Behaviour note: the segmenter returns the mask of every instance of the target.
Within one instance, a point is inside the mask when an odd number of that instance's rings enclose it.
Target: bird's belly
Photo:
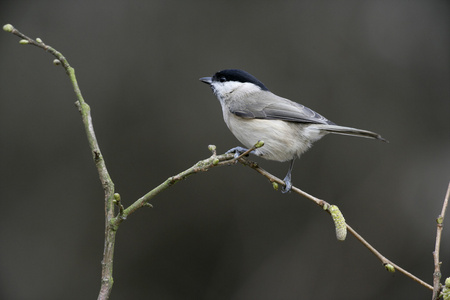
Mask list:
[[[309,148],[313,142],[321,138],[323,134],[318,131],[313,131],[309,130],[308,125],[277,120],[255,119],[245,119],[231,114],[226,122],[229,128],[239,141],[248,148],[252,147],[260,140],[264,141],[264,146],[255,150],[256,154],[261,156],[265,159],[279,161],[287,161],[299,156]]]

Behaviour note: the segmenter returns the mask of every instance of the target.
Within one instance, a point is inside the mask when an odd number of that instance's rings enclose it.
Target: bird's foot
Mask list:
[[[245,152],[249,150],[250,149],[248,149],[238,146],[239,147],[235,147],[227,151],[226,154],[233,153],[234,153],[234,158],[236,158],[243,154]],[[254,151],[249,152],[253,154],[254,154]]]
[[[291,188],[292,190],[292,186],[291,177],[289,173],[284,179],[283,181],[285,182],[285,186],[282,187],[281,190],[282,193],[286,193],[290,192]]]

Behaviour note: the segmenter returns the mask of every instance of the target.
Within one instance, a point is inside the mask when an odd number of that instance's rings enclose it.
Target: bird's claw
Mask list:
[[[290,171],[283,180],[285,183],[285,187],[284,185],[281,189],[281,192],[284,194],[290,192],[292,188],[291,176]]]
[[[281,192],[284,193],[282,194],[290,192],[292,188],[292,185],[290,181],[284,183],[287,184],[281,188]]]
[[[225,152],[227,153],[225,154],[234,153],[234,157],[235,159],[237,158],[245,152],[249,150],[248,149],[238,146],[239,147],[235,147]]]

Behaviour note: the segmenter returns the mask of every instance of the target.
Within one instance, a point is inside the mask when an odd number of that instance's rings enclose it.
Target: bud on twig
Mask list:
[[[395,267],[391,264],[388,263],[384,265],[385,268],[388,272],[393,273],[395,272]]]
[[[15,29],[14,28],[11,24],[7,24],[3,26],[3,30],[7,32],[11,32]]]

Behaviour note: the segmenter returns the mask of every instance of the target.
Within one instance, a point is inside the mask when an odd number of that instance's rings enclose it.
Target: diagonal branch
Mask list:
[[[375,255],[382,263],[388,271],[393,272],[395,271],[395,269],[428,289],[433,290],[433,287],[396,264],[391,261],[385,257],[371,245],[351,227],[347,223],[346,225],[347,229],[352,235]],[[259,173],[269,179],[270,182],[275,182],[284,185],[283,181],[261,168],[255,163],[244,159],[240,159],[241,163],[252,168]],[[318,205],[322,207],[330,206],[327,202],[311,195],[295,187],[292,187],[292,191],[312,201]]]
[[[191,175],[207,171],[215,167],[230,165],[237,161],[238,162],[253,169],[268,179],[273,185],[275,182],[277,188],[279,184],[284,185],[284,181],[268,172],[262,168],[255,162],[251,161],[243,157],[255,149],[258,144],[234,159],[233,154],[228,154],[216,155],[215,146],[210,146],[210,150],[214,152],[210,158],[200,161],[188,169],[174,176],[170,177],[158,186],[140,198],[130,206],[124,210],[124,217],[128,216],[140,208],[148,205],[148,201],[170,186],[186,178]],[[391,261],[385,257],[378,251],[351,227],[346,223],[346,228],[354,237],[374,254],[382,263],[388,271],[393,272],[397,270],[414,281],[431,290],[433,287]],[[323,209],[332,205],[293,186],[292,191],[312,201]],[[121,223],[123,220],[116,218],[115,222]]]
[[[123,210],[122,218],[115,218],[113,223],[118,225],[119,224],[130,215],[140,208],[148,206],[151,199],[166,189],[191,175],[201,172],[205,172],[214,167],[232,164],[240,160],[255,149],[263,146],[263,142],[259,141],[253,147],[236,157],[230,153],[219,155],[216,154],[216,147],[213,145],[208,146],[213,155],[209,158],[198,162],[194,165],[186,170],[174,176],[170,177],[162,183],[137,200],[127,208]]]

